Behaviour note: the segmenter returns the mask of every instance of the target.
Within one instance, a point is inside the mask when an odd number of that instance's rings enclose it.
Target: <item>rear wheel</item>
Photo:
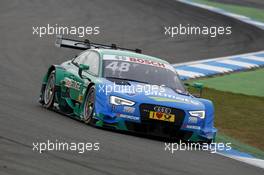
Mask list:
[[[91,123],[92,118],[94,111],[95,93],[95,89],[93,85],[88,91],[87,95],[86,96],[84,106],[84,110],[83,121],[86,123]]]
[[[49,109],[53,107],[55,94],[55,70],[51,72],[48,78],[48,79],[45,89],[44,88],[43,101],[44,102],[43,106]]]

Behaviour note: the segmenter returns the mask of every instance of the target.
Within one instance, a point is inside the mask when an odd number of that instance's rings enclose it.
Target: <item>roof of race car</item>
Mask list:
[[[156,61],[162,63],[169,64],[168,62],[159,58],[155,57],[142,54],[129,51],[121,50],[105,49],[92,49],[98,51],[100,54],[105,55],[109,54],[110,55],[115,55],[126,56],[140,58],[147,60]]]

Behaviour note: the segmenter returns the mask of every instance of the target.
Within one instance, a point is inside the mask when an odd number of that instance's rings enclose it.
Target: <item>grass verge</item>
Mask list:
[[[219,8],[227,11],[230,12],[237,14],[243,15],[249,17],[258,21],[264,22],[264,11],[263,9],[259,9],[255,8],[242,6],[238,5],[225,4],[223,3],[214,2],[207,0],[193,0],[191,1],[195,2],[211,6]]]
[[[218,139],[227,141],[231,141],[233,147],[238,149],[252,154],[258,157],[264,158],[264,141],[264,97],[259,97],[240,94],[236,94],[231,92],[226,92],[213,89],[209,88],[204,88],[203,94],[202,98],[204,98],[212,100],[215,106],[215,125],[219,132]],[[238,139],[240,141],[234,141]]]
[[[211,88],[222,91],[226,91],[235,93],[239,93],[247,95],[264,97],[264,68],[260,69],[259,69],[252,71],[252,70],[244,72],[240,72],[229,74],[228,74],[221,76],[217,76],[210,78],[202,78],[197,81],[203,83],[205,87]]]

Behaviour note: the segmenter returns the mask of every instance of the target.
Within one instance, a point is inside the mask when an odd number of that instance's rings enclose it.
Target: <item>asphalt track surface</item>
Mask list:
[[[119,0],[105,1],[101,0],[81,1],[60,0],[62,1],[40,0],[34,1],[6,0],[0,2],[0,62],[0,146],[0,174],[17,174],[21,175],[40,174],[133,174],[226,174],[263,174],[263,170],[228,158],[206,152],[189,152],[179,151],[173,154],[164,151],[164,143],[158,140],[103,130],[95,128],[53,112],[42,108],[37,102],[40,88],[41,79],[50,64],[63,62],[78,52],[65,49],[54,48],[54,36],[40,38],[32,35],[32,26],[51,24],[78,25],[97,25],[101,27],[101,36],[91,37],[95,41],[110,43],[114,42],[123,46],[142,48],[145,53],[165,58],[172,62],[180,62],[216,56],[221,56],[250,51],[261,50],[264,35],[259,30],[228,18],[178,3],[172,0],[147,0],[137,1]],[[233,26],[233,36],[223,37],[212,40],[208,38],[199,36],[195,37],[182,37],[171,39],[163,35],[163,25],[174,25],[180,23],[186,23],[210,25],[221,25],[228,24]],[[54,141],[56,140],[70,142],[100,142],[100,151],[81,154],[74,152],[46,152],[41,154],[32,151],[32,142],[38,142]]]

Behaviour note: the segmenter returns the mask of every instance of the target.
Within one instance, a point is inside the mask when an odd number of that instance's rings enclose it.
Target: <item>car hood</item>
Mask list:
[[[139,103],[154,104],[176,108],[179,108],[185,110],[205,110],[204,104],[199,101],[199,98],[194,97],[188,94],[179,93],[172,89],[167,87],[162,87],[155,85],[151,85],[143,83],[132,81],[123,81],[122,83],[118,82],[118,83],[102,78],[100,82],[100,87],[99,93],[103,93],[108,96],[112,95],[127,99]]]

